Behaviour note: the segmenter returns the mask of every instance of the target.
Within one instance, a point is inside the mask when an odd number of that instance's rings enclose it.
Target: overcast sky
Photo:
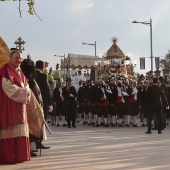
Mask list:
[[[153,56],[165,56],[170,48],[170,0],[43,0],[36,0],[35,8],[36,12],[42,20],[42,23],[34,14],[33,16],[28,14],[28,7],[26,1],[21,1],[22,18],[20,18],[18,10],[18,1],[16,2],[11,1],[1,2],[0,0],[0,35],[5,41],[10,48],[15,47],[14,43],[20,36],[26,43],[24,46],[25,50],[23,54],[24,59],[29,53],[34,61],[41,59],[49,62],[49,67],[55,68],[56,63],[60,63],[60,58],[53,56],[56,55],[68,55],[68,53],[78,54],[93,55],[95,54],[95,50],[93,46],[87,45],[82,45],[82,42],[91,43],[97,42],[97,55],[105,53],[112,45],[111,39],[116,36],[118,39],[118,45],[125,54],[131,53],[132,62],[136,59],[138,63],[135,71],[142,72],[146,72],[151,69],[150,59],[146,58],[146,70],[140,71],[139,67],[139,57],[150,57],[150,27],[142,24],[132,24],[133,20],[142,21],[149,21],[151,17],[153,21],[152,25],[153,27]]]

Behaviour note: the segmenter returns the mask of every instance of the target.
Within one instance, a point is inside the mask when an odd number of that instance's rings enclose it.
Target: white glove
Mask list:
[[[48,107],[49,111],[47,112],[52,112],[53,110],[53,106],[51,105],[49,106]]]
[[[109,89],[106,90],[106,91],[111,94],[112,94],[112,91]]]
[[[122,92],[123,96],[129,96],[126,92]]]
[[[70,94],[70,97],[74,97],[74,95]]]
[[[130,95],[137,94],[138,91],[135,91],[131,93],[132,94]]]
[[[168,111],[169,107],[169,106],[167,106],[166,108]]]

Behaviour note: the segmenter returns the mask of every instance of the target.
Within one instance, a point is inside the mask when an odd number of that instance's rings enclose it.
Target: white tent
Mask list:
[[[95,62],[99,60],[99,58],[95,56],[85,55],[75,54],[71,54],[69,53],[67,58],[65,58],[65,63],[63,58],[61,61],[61,68],[64,69],[62,68],[69,69],[88,69],[95,68]]]

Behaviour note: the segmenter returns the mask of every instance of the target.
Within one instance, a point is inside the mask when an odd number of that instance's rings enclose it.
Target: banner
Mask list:
[[[159,70],[160,64],[160,58],[159,57],[155,57],[155,64],[156,70]]]
[[[145,58],[140,58],[140,69],[145,69]]]

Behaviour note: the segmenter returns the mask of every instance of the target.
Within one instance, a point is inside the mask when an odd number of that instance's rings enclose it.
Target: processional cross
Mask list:
[[[25,41],[20,38],[22,37],[19,37],[14,43],[16,44],[16,48],[21,51],[25,50],[24,47],[21,46],[24,45],[26,42]]]

